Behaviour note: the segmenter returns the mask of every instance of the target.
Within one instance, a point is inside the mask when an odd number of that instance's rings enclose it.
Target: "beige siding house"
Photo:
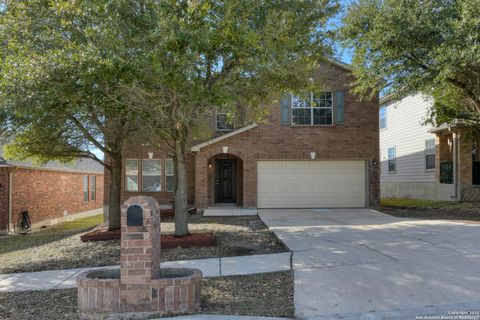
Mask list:
[[[455,190],[453,184],[443,184],[437,181],[436,174],[437,165],[435,160],[436,148],[436,134],[431,132],[432,126],[424,124],[428,110],[432,103],[431,99],[420,94],[408,96],[398,101],[392,100],[388,95],[380,100],[380,149],[381,171],[380,177],[381,195],[383,197],[428,199],[433,200],[455,200]]]

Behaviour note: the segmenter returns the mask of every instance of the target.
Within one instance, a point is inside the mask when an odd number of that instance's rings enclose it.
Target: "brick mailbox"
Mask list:
[[[160,233],[160,206],[153,197],[139,196],[128,199],[121,208],[121,246],[120,269],[97,269],[82,273],[77,279],[79,312],[81,317],[85,319],[99,318],[107,313],[158,314],[158,315],[188,313],[195,311],[200,307],[200,289],[202,274],[199,269],[176,268],[160,269],[161,242]]]

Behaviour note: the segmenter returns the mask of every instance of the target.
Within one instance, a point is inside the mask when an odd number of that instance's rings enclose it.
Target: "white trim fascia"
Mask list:
[[[246,131],[254,128],[258,125],[254,123],[236,130],[230,132],[215,138],[211,139],[199,144],[192,147],[191,146],[191,151],[194,152],[199,152],[202,148],[207,146],[218,142],[236,135]]]

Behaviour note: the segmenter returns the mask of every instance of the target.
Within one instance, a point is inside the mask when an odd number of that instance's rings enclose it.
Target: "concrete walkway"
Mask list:
[[[480,310],[480,225],[428,220],[401,219],[366,209],[324,209],[282,210],[264,209],[259,211],[259,216],[293,252],[295,316],[300,319],[416,319],[416,316],[439,315],[449,316],[449,312],[473,310]]]
[[[257,255],[232,257],[190,260],[166,262],[161,264],[162,267],[179,267],[196,268],[200,269],[205,277],[212,277],[253,274],[291,270],[291,252],[280,253]],[[91,269],[98,269],[96,268],[85,268],[24,273],[4,274],[0,274],[0,292],[40,290],[59,289],[73,288],[76,287],[76,276],[83,271]]]
[[[289,318],[266,317],[244,316],[237,316],[217,315],[193,315],[191,316],[172,317],[167,319],[184,320],[236,320],[288,320]],[[161,318],[164,319],[166,318]]]

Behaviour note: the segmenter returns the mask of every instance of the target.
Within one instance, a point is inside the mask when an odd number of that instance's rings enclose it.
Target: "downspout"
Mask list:
[[[8,233],[14,233],[14,230],[12,222],[12,195],[13,179],[13,175],[11,171],[9,173],[9,178],[8,205],[9,216],[8,223]]]
[[[456,133],[453,133],[453,160],[454,180],[454,194],[451,198],[458,200],[459,195],[458,170],[458,159],[459,161],[458,152],[458,138]]]

